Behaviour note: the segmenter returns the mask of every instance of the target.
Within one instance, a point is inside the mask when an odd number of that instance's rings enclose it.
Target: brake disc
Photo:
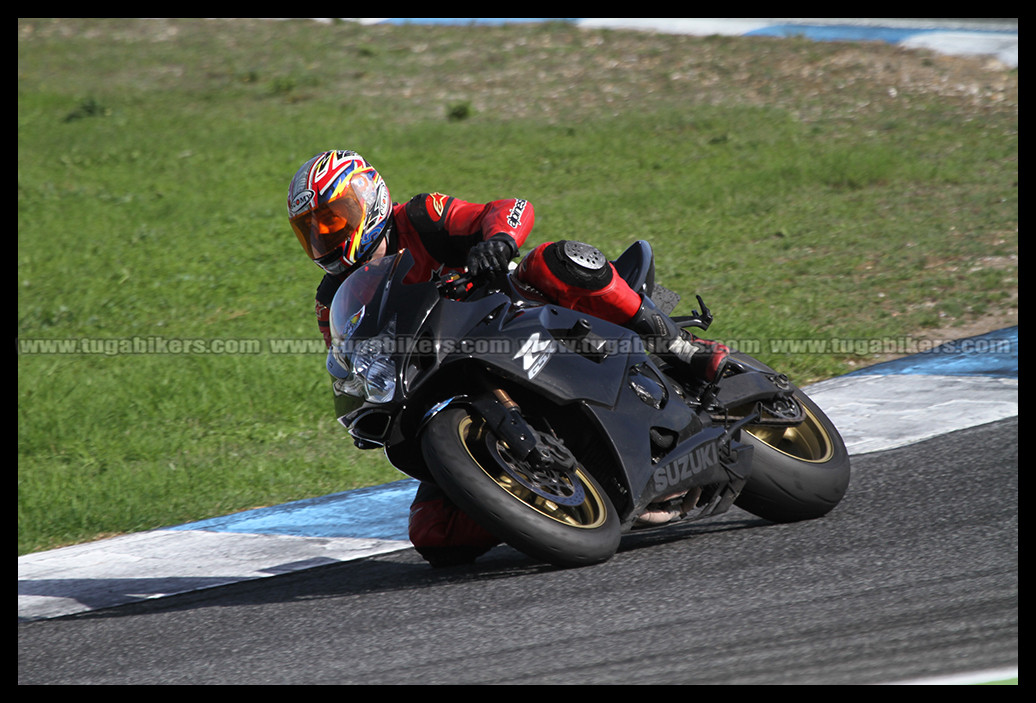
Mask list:
[[[490,436],[488,447],[491,454],[505,472],[516,482],[537,495],[558,504],[569,506],[581,505],[586,498],[582,483],[575,474],[576,461],[564,444],[550,435],[540,432],[538,445],[546,449],[545,460],[536,465],[526,460],[519,460],[511,454],[506,444]]]

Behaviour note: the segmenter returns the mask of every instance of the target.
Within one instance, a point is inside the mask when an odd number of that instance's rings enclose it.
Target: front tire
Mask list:
[[[577,465],[573,479],[567,476],[538,477],[526,466],[510,457],[506,445],[489,432],[481,418],[461,407],[445,409],[430,420],[421,438],[422,451],[428,467],[437,483],[459,507],[484,527],[518,550],[541,561],[564,567],[583,566],[602,562],[614,555],[620,540],[620,525],[615,509],[604,490],[586,469]],[[557,490],[557,500],[552,500],[542,494]],[[530,486],[542,486],[535,491]]]

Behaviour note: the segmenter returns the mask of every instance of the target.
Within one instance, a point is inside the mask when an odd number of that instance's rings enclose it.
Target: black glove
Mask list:
[[[469,273],[476,277],[487,273],[506,270],[510,261],[518,254],[518,246],[509,235],[501,233],[475,245],[469,250],[467,258],[467,268]]]

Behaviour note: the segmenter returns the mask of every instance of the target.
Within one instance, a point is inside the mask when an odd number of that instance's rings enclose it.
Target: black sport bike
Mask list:
[[[823,517],[840,502],[849,484],[850,464],[842,438],[825,414],[783,374],[736,350],[721,377],[710,384],[650,353],[637,333],[586,314],[522,298],[506,274],[484,282],[457,275],[419,284],[402,283],[414,260],[406,250],[364,265],[344,282],[331,305],[332,344],[327,366],[335,377],[337,417],[361,448],[383,447],[391,464],[414,479],[435,482],[459,507],[502,540],[535,559],[561,566],[579,566],[606,561],[616,552],[622,533],[720,514],[734,505],[769,521],[786,522]],[[670,313],[680,297],[655,283],[651,245],[639,240],[613,263],[631,286]],[[700,313],[673,319],[681,326],[707,329],[712,317],[699,296]]]

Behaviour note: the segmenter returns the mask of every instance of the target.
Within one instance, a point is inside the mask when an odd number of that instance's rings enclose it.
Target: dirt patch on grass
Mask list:
[[[923,49],[907,49],[880,42],[817,42],[802,38],[690,36],[640,31],[580,28],[564,23],[465,27],[429,25],[362,25],[346,22],[329,25],[306,20],[278,21],[250,19],[19,19],[19,42],[87,40],[148,48],[170,43],[211,48],[211,54],[233,56],[233,70],[262,79],[297,80],[301,73],[316,70],[321,79],[320,90],[382,99],[386,106],[407,105],[407,110],[385,109],[394,120],[422,114],[417,106],[425,105],[442,115],[449,104],[468,100],[475,114],[494,119],[538,118],[548,123],[577,121],[586,116],[708,104],[769,106],[786,109],[803,120],[852,119],[864,112],[878,113],[923,107],[924,98],[936,98],[960,112],[963,119],[976,119],[990,112],[1018,112],[1018,73],[992,58],[947,56]],[[323,47],[324,59],[318,67],[300,64],[300,45]],[[179,75],[198,79],[188,66]]]

